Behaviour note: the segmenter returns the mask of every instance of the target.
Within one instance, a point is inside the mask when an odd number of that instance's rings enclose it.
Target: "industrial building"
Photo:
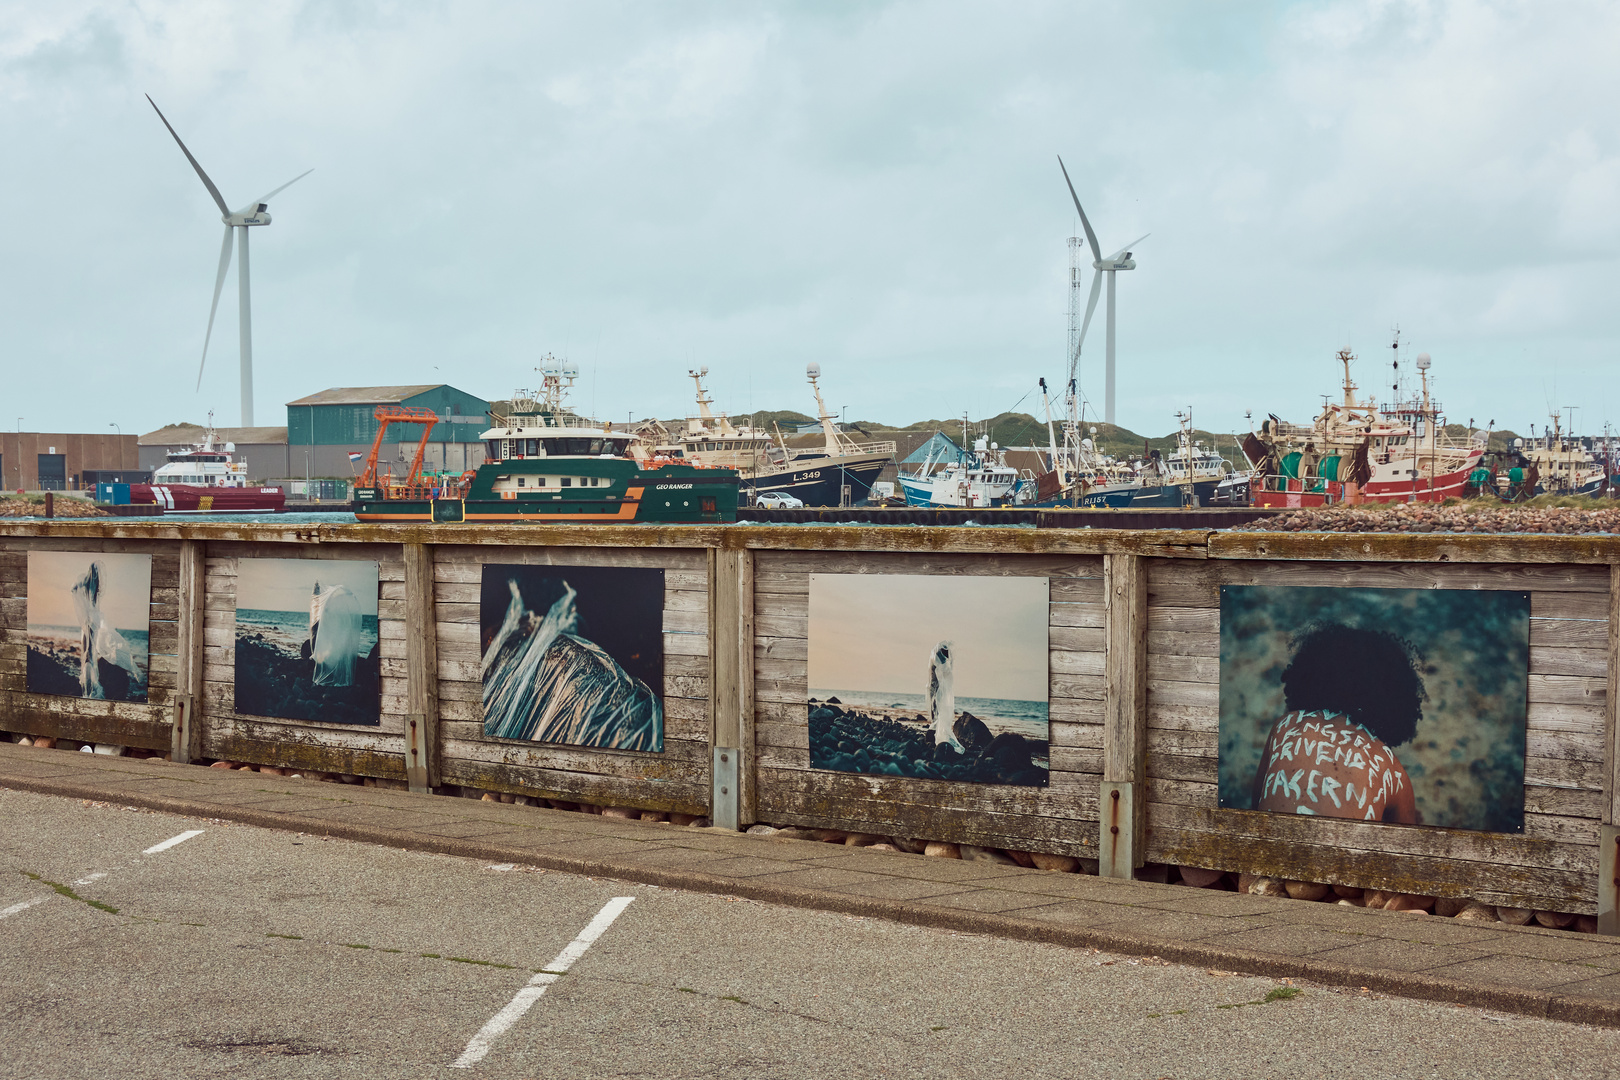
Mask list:
[[[361,467],[350,454],[368,455],[379,427],[375,415],[378,405],[399,405],[430,409],[440,417],[425,455],[424,468],[432,472],[462,472],[483,462],[483,444],[478,436],[489,427],[488,402],[444,384],[403,386],[333,388],[287,403],[286,427],[215,428],[217,439],[233,446],[235,456],[246,463],[252,483],[311,478],[351,478]],[[202,440],[205,429],[201,425],[179,422],[139,437],[139,467],[151,471],[164,463],[170,450],[186,449]],[[422,435],[419,425],[394,425],[381,455],[382,462],[409,462]]]
[[[73,490],[91,487],[97,482],[139,482],[141,478],[134,475],[140,468],[136,436],[113,432],[89,434],[27,432],[0,432],[0,486],[12,491]]]
[[[378,387],[334,388],[287,403],[287,441],[292,470],[286,475],[346,477],[353,473],[350,452],[368,454],[379,427],[374,415],[378,405],[397,405],[428,409],[440,416],[425,455],[424,468],[431,472],[461,472],[483,463],[484,452],[480,434],[491,426],[487,401],[444,384]],[[409,462],[421,437],[419,425],[393,425],[381,459]]]

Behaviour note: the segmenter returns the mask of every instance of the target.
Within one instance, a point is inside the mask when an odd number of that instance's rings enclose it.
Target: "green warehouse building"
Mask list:
[[[363,468],[363,462],[351,464],[350,453],[368,454],[380,426],[374,415],[378,405],[398,405],[429,409],[439,416],[426,451],[424,469],[433,472],[461,472],[483,463],[482,432],[491,427],[487,401],[445,384],[400,386],[333,388],[287,403],[287,443],[291,476],[347,477]],[[401,462],[408,466],[421,436],[421,426],[393,424],[382,449],[379,463],[395,462],[394,474],[402,474]]]

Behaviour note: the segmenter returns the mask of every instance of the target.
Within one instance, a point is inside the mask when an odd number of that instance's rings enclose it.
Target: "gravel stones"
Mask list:
[[[1302,509],[1237,526],[1232,531],[1285,532],[1464,533],[1589,534],[1620,533],[1620,507],[1604,505],[1593,500],[1591,507],[1490,504],[1377,503],[1354,506],[1339,505]]]

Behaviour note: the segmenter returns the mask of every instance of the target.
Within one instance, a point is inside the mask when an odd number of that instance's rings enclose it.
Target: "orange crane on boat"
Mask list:
[[[422,424],[422,434],[408,472],[402,482],[396,484],[388,476],[388,487],[393,488],[415,489],[421,486],[421,471],[427,445],[434,427],[440,418],[432,409],[399,405],[381,405],[376,408],[374,416],[379,426],[363,472],[357,482],[358,487],[371,488],[379,485],[378,471],[380,451],[391,423]]]

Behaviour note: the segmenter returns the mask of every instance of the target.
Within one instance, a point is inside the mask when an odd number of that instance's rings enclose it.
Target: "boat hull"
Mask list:
[[[1191,508],[1211,505],[1220,478],[1195,481],[1189,484],[1169,484],[1135,489],[1133,497],[1128,505],[1132,508]]]
[[[842,490],[847,485],[850,505],[866,501],[875,482],[892,460],[891,456],[874,454],[848,457],[834,457],[795,462],[772,470],[761,470],[743,481],[745,493],[750,502],[760,494],[780,492],[793,496],[809,507],[835,507],[843,505]]]
[[[129,488],[129,503],[137,505],[154,504],[162,508],[164,513],[188,513],[211,514],[280,512],[285,508],[285,494],[281,489],[272,487],[230,487],[176,484],[132,484]]]
[[[536,496],[519,498],[492,498],[475,487],[468,497],[436,497],[426,494],[411,498],[386,497],[382,489],[366,488],[356,490],[355,514],[357,521],[375,523],[574,524],[629,524],[633,523],[692,524],[735,522],[739,492],[735,472],[715,470],[717,476],[686,476],[633,480],[623,494],[598,494],[587,497]]]
[[[1446,498],[1463,497],[1468,479],[1478,461],[1476,452],[1462,469],[1415,481],[1372,481],[1359,491],[1359,501],[1369,503],[1408,502],[1443,502]],[[1273,476],[1267,477],[1263,488],[1251,484],[1252,506],[1271,508],[1305,508],[1346,501],[1351,497],[1347,483],[1337,481],[1305,480]]]
[[[1037,508],[1123,508],[1131,505],[1137,490],[1134,486],[1123,488],[1099,488],[1093,489],[1077,497],[1056,498],[1039,501],[1033,505]]]

